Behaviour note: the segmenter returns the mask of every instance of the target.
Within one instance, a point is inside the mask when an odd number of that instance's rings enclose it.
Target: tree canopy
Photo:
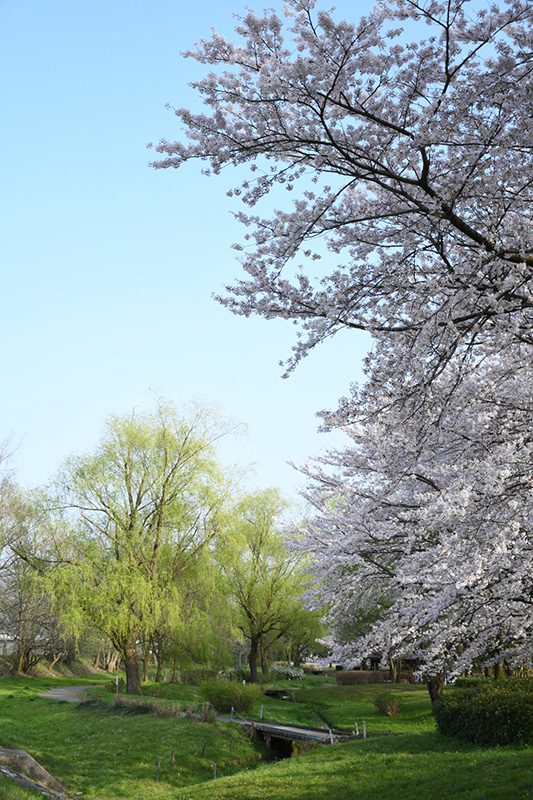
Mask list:
[[[197,408],[192,414],[179,415],[170,404],[159,403],[154,414],[133,413],[126,417],[110,417],[104,436],[94,453],[68,460],[60,478],[61,493],[73,531],[62,543],[64,566],[56,573],[63,592],[69,592],[74,616],[77,609],[110,639],[125,661],[128,693],[138,693],[140,688],[137,644],[141,634],[149,636],[159,627],[169,624],[169,616],[179,618],[186,597],[179,576],[194,565],[204,547],[220,533],[219,519],[227,494],[228,485],[215,457],[214,444],[229,428],[206,409]]]
[[[486,7],[469,0],[384,0],[357,23],[338,21],[310,0],[288,0],[284,20],[273,11],[241,17],[233,43],[216,33],[187,55],[214,69],[194,84],[208,108],[203,115],[177,109],[189,143],[160,141],[158,168],[178,167],[194,158],[207,163],[207,174],[232,165],[247,174],[232,194],[245,204],[237,216],[248,230],[238,248],[245,273],[220,300],[237,314],[287,318],[298,325],[299,335],[288,371],[313,347],[342,329],[370,331],[374,344],[366,362],[366,383],[341,400],[336,412],[324,414],[326,425],[344,426],[353,444],[307,469],[316,516],[300,528],[301,546],[316,555],[317,595],[330,602],[330,618],[346,631],[350,608],[364,618],[367,632],[338,653],[355,660],[378,646],[385,653],[416,653],[431,680],[447,665],[459,672],[474,663],[532,663],[531,628],[533,602],[531,518],[531,403],[533,242],[532,237],[532,5],[521,0]],[[251,210],[281,196],[284,187],[294,199],[266,216]]]
[[[272,642],[297,629],[301,605],[298,600],[303,588],[302,555],[289,550],[278,528],[281,514],[286,510],[286,504],[276,490],[270,489],[246,495],[232,509],[229,536],[221,542],[218,552],[219,561],[226,578],[228,595],[236,610],[235,624],[241,634],[250,643],[249,660],[251,680],[256,683],[258,679],[257,665],[260,646],[263,657]]]
[[[236,29],[240,41],[233,43],[216,33],[187,55],[216,68],[194,85],[210,111],[202,115],[177,109],[190,143],[161,141],[156,149],[164,156],[153,165],[159,168],[177,167],[193,158],[207,162],[215,173],[228,166],[249,165],[249,174],[233,192],[251,208],[280,185],[297,198],[269,218],[241,211],[236,215],[251,231],[245,235],[242,264],[249,277],[238,282],[223,301],[235,312],[296,320],[305,334],[295,347],[293,364],[313,346],[342,328],[369,330],[378,341],[400,338],[403,346],[395,349],[396,368],[402,379],[420,368],[427,381],[457,351],[477,351],[479,343],[498,352],[511,340],[531,344],[531,149],[530,37],[533,12],[530,3],[514,0],[501,9],[458,0],[382,2],[357,24],[335,20],[331,13],[315,10],[314,0],[291,0],[285,5],[289,28],[275,12],[247,13]],[[326,259],[318,242],[325,241],[331,255]],[[380,373],[387,355],[375,360]]]

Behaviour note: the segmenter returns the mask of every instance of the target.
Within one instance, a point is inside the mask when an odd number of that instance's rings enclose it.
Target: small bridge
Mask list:
[[[293,742],[309,743],[332,744],[348,741],[355,738],[355,734],[351,734],[343,731],[305,726],[294,724],[284,724],[268,723],[261,721],[249,721],[249,732],[252,737],[265,742],[268,748],[276,751],[282,755],[291,755]]]

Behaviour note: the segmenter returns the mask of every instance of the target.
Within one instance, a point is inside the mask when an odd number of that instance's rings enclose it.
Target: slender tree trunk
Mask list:
[[[505,673],[504,668],[502,664],[497,664],[495,665],[494,666],[494,676],[495,680],[499,680],[505,676]]]
[[[258,683],[258,673],[257,669],[258,653],[258,649],[259,641],[257,637],[252,637],[250,643],[250,650],[248,658],[250,671],[250,679],[252,683]]]
[[[173,663],[172,674],[170,682],[173,684],[178,684],[179,682],[178,656],[174,656]]]
[[[141,683],[139,663],[137,654],[136,641],[134,638],[132,642],[131,640],[126,647],[123,653],[124,664],[126,673],[126,693],[137,695],[141,693]]]
[[[116,651],[110,658],[107,669],[108,671],[113,673],[117,671],[120,665],[120,654]]]
[[[150,655],[150,644],[148,641],[143,648],[143,675],[142,679],[145,683],[148,679],[148,670]]]
[[[155,682],[157,683],[161,682],[163,661],[161,657],[157,655],[156,660],[156,669]]]
[[[442,697],[444,684],[444,675],[442,672],[437,675],[431,676],[426,680],[426,684],[430,697],[432,705],[439,699]]]
[[[62,657],[62,653],[59,654],[55,655],[52,656],[51,664],[50,662],[49,669],[52,671],[54,667]]]

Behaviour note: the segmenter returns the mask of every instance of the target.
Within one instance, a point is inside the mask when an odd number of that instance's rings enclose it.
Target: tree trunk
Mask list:
[[[123,656],[126,675],[126,693],[129,694],[137,695],[141,693],[141,682],[139,664],[136,646],[136,641],[128,645],[125,649]]]
[[[54,667],[62,657],[64,653],[60,653],[56,655],[52,654],[52,658],[48,668],[52,671]]]
[[[494,667],[494,676],[495,680],[499,680],[505,676],[504,668],[502,664],[495,664]]]
[[[173,684],[178,684],[179,682],[178,658],[178,656],[175,656],[173,660],[173,665],[172,674],[170,682]]]
[[[150,657],[150,644],[149,642],[144,645],[143,651],[143,675],[142,679],[145,683],[148,679],[148,669]]]
[[[260,652],[261,667],[263,678],[266,678],[268,671],[268,654],[266,649],[261,643]]]
[[[442,697],[444,684],[444,675],[442,672],[437,675],[431,676],[426,680],[426,684],[430,697],[432,705],[439,699]]]
[[[258,683],[258,673],[257,669],[258,651],[259,639],[254,637],[255,638],[251,638],[250,645],[250,650],[248,658],[250,671],[250,679],[252,683]]]
[[[161,683],[162,673],[163,660],[159,657],[158,656],[156,662],[157,664],[156,673],[155,678],[155,682],[157,683]]]

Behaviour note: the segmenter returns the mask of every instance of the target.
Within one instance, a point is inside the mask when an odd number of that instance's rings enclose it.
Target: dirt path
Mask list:
[[[41,695],[41,697],[67,702],[74,703],[80,702],[81,698],[80,695],[87,689],[91,688],[93,686],[85,685],[83,686],[63,686],[52,689]]]

